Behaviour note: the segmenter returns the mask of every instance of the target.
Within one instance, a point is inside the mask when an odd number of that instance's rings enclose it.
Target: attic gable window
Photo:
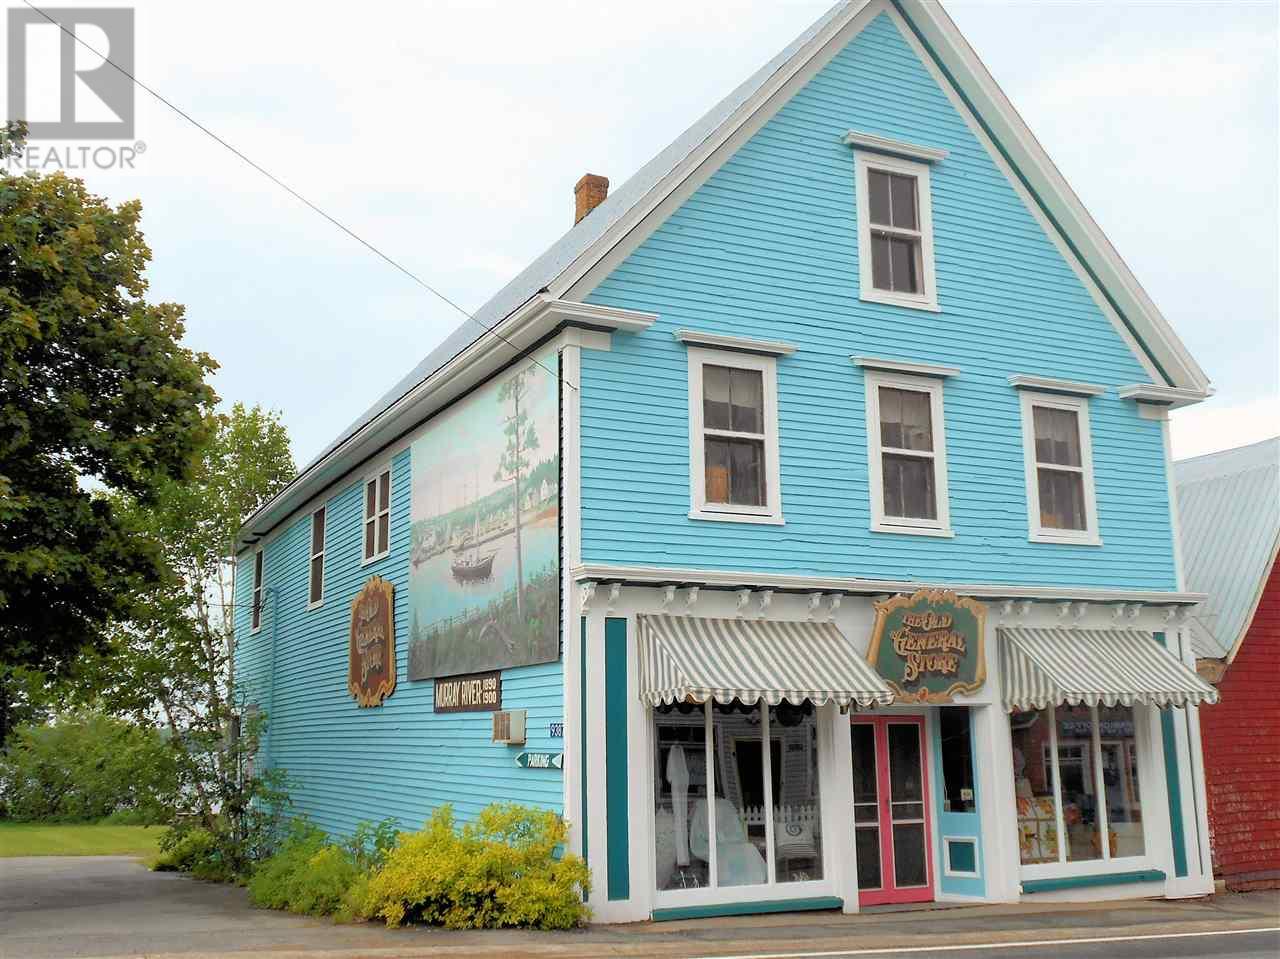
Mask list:
[[[856,181],[860,275],[860,298],[865,301],[938,311],[934,269],[930,169],[927,163],[860,150],[856,154]]]

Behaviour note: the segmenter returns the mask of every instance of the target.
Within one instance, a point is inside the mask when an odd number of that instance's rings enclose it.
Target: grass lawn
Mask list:
[[[123,826],[119,825],[13,823],[0,822],[0,858],[23,856],[66,856],[127,855],[152,858],[157,852],[157,841],[164,827]]]

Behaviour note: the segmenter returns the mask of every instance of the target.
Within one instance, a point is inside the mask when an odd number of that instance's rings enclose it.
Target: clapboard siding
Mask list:
[[[408,556],[410,537],[410,453],[405,449],[393,459],[391,551],[387,559],[361,566],[361,476],[328,500],[324,605],[307,611],[310,516],[302,516],[268,542],[265,551],[265,583],[277,591],[268,597],[261,631],[249,632],[253,553],[241,554],[237,580],[238,672],[242,698],[268,711],[267,762],[288,772],[294,815],[305,815],[332,834],[348,834],[359,821],[395,817],[403,828],[418,828],[436,806],[451,802],[458,816],[468,819],[491,801],[510,800],[560,810],[563,796],[559,770],[519,770],[513,762],[518,749],[491,744],[490,713],[434,714],[432,681],[408,681]],[[367,579],[376,574],[390,580],[396,587],[397,689],[380,708],[359,709],[346,689],[350,604]],[[503,671],[503,708],[528,709],[528,750],[560,750],[563,741],[549,739],[549,722],[563,722],[562,670],[559,661]],[[273,706],[270,678],[272,636],[277,644]]]
[[[890,20],[882,13],[595,289],[591,302],[658,313],[660,320],[642,335],[615,335],[611,352],[583,351],[582,372],[583,561],[983,582],[1173,588],[1175,583],[1161,425],[1118,398],[1115,386],[1151,379]],[[686,353],[670,334],[679,327],[787,341],[800,349],[778,363],[783,512],[785,527],[690,521]],[[850,355],[893,357],[956,366],[963,372],[945,384],[945,415],[953,540],[870,532],[863,376]],[[850,128],[951,151],[931,173],[940,314],[860,302],[853,154],[839,139]],[[1029,543],[1019,401],[1006,379],[1014,372],[1101,383],[1110,391],[1090,403],[1102,548]]]

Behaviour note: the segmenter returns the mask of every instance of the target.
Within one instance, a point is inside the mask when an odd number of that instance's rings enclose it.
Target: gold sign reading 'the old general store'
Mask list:
[[[930,703],[948,702],[958,693],[972,693],[983,685],[986,671],[983,644],[985,625],[985,607],[972,599],[942,589],[923,589],[910,596],[900,595],[875,604],[876,616],[868,659],[894,691],[899,701]]]
[[[379,706],[396,688],[396,658],[394,616],[394,585],[376,576],[369,579],[352,603],[349,645],[349,667],[348,688],[360,707]]]

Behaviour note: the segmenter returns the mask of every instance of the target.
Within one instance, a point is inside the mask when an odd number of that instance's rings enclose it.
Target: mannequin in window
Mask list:
[[[718,886],[731,886],[763,883],[767,881],[767,865],[756,846],[750,841],[738,810],[732,803],[721,795],[719,787],[715,798],[717,878]],[[697,802],[691,822],[689,847],[692,856],[710,863],[708,802],[704,799]]]

